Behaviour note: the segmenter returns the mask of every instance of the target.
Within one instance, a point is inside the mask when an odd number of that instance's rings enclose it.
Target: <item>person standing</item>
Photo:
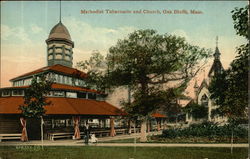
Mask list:
[[[85,127],[85,144],[87,144],[88,146],[90,134],[90,127],[88,123],[87,123]]]

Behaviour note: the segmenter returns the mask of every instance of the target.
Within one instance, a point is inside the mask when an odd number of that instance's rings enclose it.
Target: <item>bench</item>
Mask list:
[[[131,133],[135,133],[139,133],[140,132],[140,128],[136,128],[135,131],[136,132],[134,132],[134,128],[131,128]]]
[[[110,130],[101,130],[97,131],[93,131],[89,133],[94,134],[97,136],[102,137],[103,135],[108,136],[110,134]]]
[[[116,134],[125,134],[127,130],[125,129],[117,129],[115,130]]]
[[[49,133],[48,136],[49,140],[55,141],[54,140],[54,139],[63,138],[70,138],[75,134],[73,133]]]
[[[20,141],[21,137],[21,134],[0,134],[0,142],[2,142],[2,140],[8,140],[19,139]]]

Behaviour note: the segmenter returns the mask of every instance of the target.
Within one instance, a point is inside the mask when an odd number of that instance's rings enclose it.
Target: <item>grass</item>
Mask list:
[[[38,146],[21,146],[17,147],[11,146],[5,146],[7,147],[0,146],[0,158],[3,159],[65,159],[206,159],[247,159],[247,148],[234,148],[233,154],[230,153],[230,148],[184,148],[162,147],[136,147],[138,148],[130,147],[108,147],[80,146],[75,147],[65,146],[57,147],[51,146],[42,148]]]
[[[152,136],[148,137],[148,139],[147,143],[191,143],[193,144],[198,143],[203,144],[214,143],[219,144],[228,143],[226,144],[231,143],[231,140],[227,138],[224,138],[219,140],[215,138],[201,137],[188,137],[190,138],[185,137],[181,137],[173,138],[173,139],[161,137],[160,135],[155,135],[157,136]],[[134,143],[134,138],[130,138],[128,139],[111,140],[109,141],[102,141],[102,143]],[[244,139],[239,140],[234,140],[234,143],[248,143],[248,139],[246,138]],[[140,143],[139,138],[137,138],[136,141],[136,143]]]

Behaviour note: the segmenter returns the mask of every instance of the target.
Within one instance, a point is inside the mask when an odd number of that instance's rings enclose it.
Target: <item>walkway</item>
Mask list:
[[[96,144],[90,144],[87,146],[113,146],[118,147],[116,146],[123,147],[135,147],[133,146],[140,147],[231,147],[231,144],[186,144],[158,143],[135,143],[137,144],[131,143],[98,143]],[[68,139],[66,140],[58,140],[52,141],[48,140],[44,140],[43,143],[39,140],[33,141],[24,142],[16,141],[6,141],[0,142],[0,146],[42,146],[40,145],[49,146],[85,146],[83,140],[74,140]],[[120,135],[113,137],[108,137],[98,138],[98,142],[107,141],[116,140],[133,138],[141,136],[138,132],[137,134],[125,135]],[[233,147],[248,147],[248,144],[233,144]],[[150,135],[154,135],[162,133],[160,132],[150,132],[149,136]]]

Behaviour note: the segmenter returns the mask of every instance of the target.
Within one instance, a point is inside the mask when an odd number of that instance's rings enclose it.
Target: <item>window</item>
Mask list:
[[[62,80],[62,83],[65,84],[66,83],[65,80],[66,82],[65,78],[67,78],[65,76],[61,76]]]
[[[62,83],[62,80],[63,76],[62,75],[58,75],[58,83]]]
[[[55,58],[58,59],[62,59],[62,55],[61,54],[57,54]]]
[[[55,82],[58,83],[59,81],[59,75],[57,74],[55,74],[54,79],[55,77]]]
[[[78,79],[75,79],[75,85],[78,86],[79,84],[79,83]]]
[[[65,96],[63,91],[54,91],[53,94],[53,96],[62,97],[64,97]]]
[[[56,124],[54,126],[58,128],[62,127],[66,127],[66,120],[56,119],[58,120],[54,120],[54,124]]]
[[[31,85],[32,78],[28,78],[30,79],[25,79],[24,81],[24,85]]]
[[[49,55],[48,60],[52,60],[53,59],[53,55]]]
[[[72,78],[71,77],[67,77],[69,78],[69,84],[72,85]]]
[[[201,98],[201,105],[204,105],[202,106],[208,107],[208,98],[205,93]]]
[[[77,98],[77,93],[73,92],[66,92],[66,97],[71,98]]]
[[[61,53],[62,51],[62,49],[60,48],[56,48],[55,51],[57,53]]]
[[[88,99],[96,99],[96,94],[92,93],[88,93]]]
[[[77,98],[85,98],[86,100],[86,93],[80,92],[77,93]]]
[[[12,93],[13,96],[23,96],[24,95],[24,91],[22,90],[13,90]]]
[[[3,90],[2,92],[2,96],[10,96],[10,91],[8,90]]]
[[[65,59],[65,60],[70,61],[70,56],[67,56],[66,54]]]
[[[45,96],[53,96],[53,91],[51,91]]]

